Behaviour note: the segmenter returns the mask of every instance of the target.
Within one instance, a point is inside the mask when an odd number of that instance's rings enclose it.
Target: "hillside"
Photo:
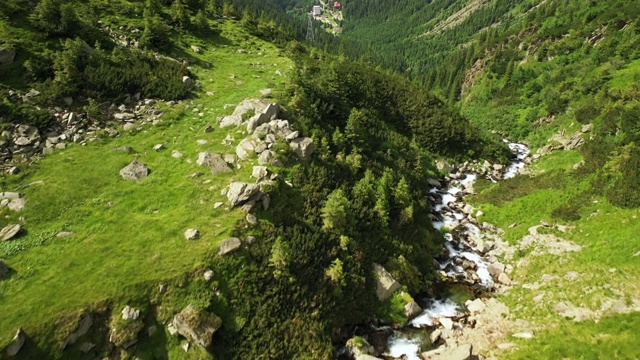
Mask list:
[[[335,334],[373,319],[407,322],[404,305],[414,302],[410,295],[428,291],[437,277],[434,259],[442,250],[443,234],[431,226],[431,204],[427,199],[430,184],[441,175],[434,160],[506,162],[510,154],[497,136],[473,127],[466,118],[426,91],[403,78],[295,43],[295,28],[275,6],[258,16],[253,2],[84,2],[45,0],[32,4],[18,0],[3,1],[0,31],[2,60],[0,82],[3,167],[0,257],[0,343],[3,358],[120,358],[163,359],[334,358],[346,339]],[[404,286],[389,297],[376,296],[380,266]]]
[[[387,67],[429,87],[456,106],[477,126],[496,131],[509,139],[525,142],[532,150],[532,162],[523,175],[495,184],[481,179],[476,185],[476,194],[468,200],[484,214],[482,220],[501,228],[512,249],[501,255],[503,260],[513,266],[511,290],[497,297],[509,305],[511,320],[528,321],[535,334],[531,339],[497,339],[493,347],[501,358],[635,358],[639,355],[633,343],[633,328],[637,326],[640,296],[637,230],[639,209],[637,180],[640,174],[638,151],[638,94],[640,34],[637,3],[630,1],[589,2],[588,1],[437,1],[353,3],[345,7],[344,38],[361,38],[375,56],[362,55],[380,61]],[[552,251],[543,247],[548,241],[569,244],[568,250]]]

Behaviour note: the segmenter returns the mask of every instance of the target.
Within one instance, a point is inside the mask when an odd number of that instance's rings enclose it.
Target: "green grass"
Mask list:
[[[538,224],[543,220],[557,224],[570,225],[566,234],[553,229],[547,232],[581,246],[581,251],[552,255],[532,256],[530,249],[516,253],[516,261],[522,260],[511,275],[517,285],[499,298],[511,308],[513,316],[530,322],[540,333],[532,340],[517,340],[520,349],[507,357],[516,359],[533,358],[572,358],[587,359],[610,358],[637,358],[638,352],[633,329],[637,329],[640,313],[629,315],[609,314],[606,304],[620,300],[628,306],[640,299],[640,268],[637,257],[632,256],[640,250],[637,237],[640,232],[640,210],[619,208],[610,204],[603,197],[592,193],[590,189],[590,177],[581,177],[574,174],[570,167],[581,157],[576,152],[562,151],[545,157],[531,167],[542,174],[531,178],[521,176],[484,188],[481,193],[471,199],[473,204],[484,212],[484,219],[505,229],[505,238],[514,245],[528,232],[528,228]],[[559,302],[568,302],[577,307],[583,307],[602,316],[600,321],[575,322],[563,318],[552,309]],[[573,221],[563,220],[554,216],[554,209],[567,204],[574,207],[579,218]],[[524,284],[538,285],[535,289],[521,286]],[[542,300],[534,301],[537,295],[543,295]],[[514,222],[517,226],[508,228]]]
[[[227,199],[219,193],[231,180],[254,181],[250,176],[253,159],[232,173],[212,176],[208,170],[195,164],[198,152],[235,153],[235,146],[222,146],[222,139],[229,133],[239,142],[245,135],[233,128],[219,129],[207,134],[203,130],[205,125],[216,125],[216,117],[232,113],[233,107],[224,110],[224,104],[238,104],[242,99],[259,97],[261,88],[272,87],[275,95],[283,91],[286,79],[275,75],[277,68],[286,73],[291,65],[290,60],[280,55],[277,47],[247,35],[235,22],[223,22],[221,35],[197,40],[205,52],[195,55],[187,46],[184,51],[214,65],[209,68],[193,67],[203,89],[197,97],[167,109],[160,126],[145,125],[141,129],[128,133],[120,129],[121,136],[114,139],[103,139],[84,146],[74,144],[45,158],[19,175],[2,180],[2,191],[19,190],[27,199],[26,209],[19,213],[2,212],[1,226],[24,217],[26,234],[17,240],[0,244],[0,255],[15,272],[0,288],[0,344],[7,344],[17,328],[22,327],[32,336],[42,331],[45,324],[51,323],[63,313],[75,311],[105,299],[121,304],[157,287],[160,282],[202,268],[204,259],[217,252],[217,242],[230,235],[244,215],[240,210],[226,211],[225,206],[214,210],[213,203]],[[152,174],[139,182],[122,180],[118,170],[135,159],[148,164]],[[182,234],[188,228],[198,228],[202,235],[198,241],[186,241]],[[133,146],[136,153],[112,152],[111,147]],[[54,234],[63,230],[74,232],[73,237],[57,238]],[[234,54],[231,49],[247,49],[253,54]],[[174,149],[184,154],[180,160],[170,156]],[[162,142],[167,148],[156,152],[152,147]],[[203,171],[204,176],[194,179],[188,175]],[[197,139],[208,140],[207,145],[197,145]],[[175,358],[183,357],[184,351],[178,348]],[[44,185],[22,186],[42,180]],[[191,111],[195,105],[202,105],[198,112]],[[261,62],[263,66],[251,67],[251,63]],[[41,346],[50,346],[49,340],[43,340]],[[184,39],[184,46],[193,39]]]
[[[637,331],[640,326],[640,312],[627,315],[617,315],[604,318],[599,323],[587,322],[577,324],[569,321],[563,321],[554,329],[537,334],[533,339],[517,340],[518,350],[510,354],[504,355],[505,359],[630,359],[636,359],[640,357],[640,348],[637,343]]]

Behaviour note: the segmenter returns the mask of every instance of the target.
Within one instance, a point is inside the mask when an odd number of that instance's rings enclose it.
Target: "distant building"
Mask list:
[[[342,9],[342,5],[341,3],[336,1],[335,3],[334,1],[333,10],[336,11],[341,11]]]
[[[316,5],[312,7],[312,13],[314,17],[322,16],[321,15],[321,7],[318,5]]]

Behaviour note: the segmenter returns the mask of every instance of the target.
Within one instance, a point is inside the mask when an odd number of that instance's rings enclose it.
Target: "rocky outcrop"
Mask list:
[[[589,133],[592,129],[592,124],[586,124],[581,127],[581,129],[571,134],[566,134],[565,129],[555,134],[548,140],[548,144],[538,150],[538,154],[542,155],[546,155],[556,150],[575,150],[584,144],[585,140],[585,134]]]
[[[236,206],[241,205],[254,197],[260,198],[261,193],[259,184],[252,184],[240,182],[232,182],[229,186],[226,194],[232,208]]]
[[[11,224],[6,226],[0,230],[0,241],[6,241],[14,239],[20,232],[21,230],[21,225],[17,224]]]
[[[371,356],[374,352],[374,348],[370,345],[368,341],[361,337],[357,336],[348,340],[345,346],[346,351],[351,357],[355,359],[359,359],[363,356],[367,355]]]
[[[377,281],[377,285],[376,294],[379,300],[383,301],[389,298],[395,291],[401,287],[401,284],[396,281],[385,268],[378,264],[374,264],[373,269],[374,274]]]
[[[120,170],[120,174],[124,180],[135,180],[137,181],[147,176],[150,172],[150,171],[146,164],[134,160],[134,161]]]
[[[222,256],[223,256],[236,250],[240,248],[242,244],[240,239],[235,237],[233,237],[222,240],[219,245],[219,250],[218,254]]]
[[[18,329],[10,345],[5,349],[5,353],[8,357],[12,357],[17,355],[18,353],[22,348],[25,342],[26,338],[24,331],[20,328],[21,329]]]
[[[191,304],[174,316],[173,323],[178,333],[186,338],[190,342],[205,348],[211,346],[213,334],[222,326],[222,321],[217,315],[201,310],[196,310]]]
[[[404,309],[404,313],[408,320],[410,320],[414,318],[423,312],[423,309],[414,301],[405,304]]]
[[[425,352],[421,354],[422,359],[427,360],[467,360],[472,358],[472,346],[468,344],[457,344],[453,343],[450,345],[442,346],[437,349]]]
[[[274,103],[267,105],[262,111],[257,113],[247,121],[247,131],[250,135],[254,132],[257,127],[263,124],[275,119],[278,115],[279,111],[279,106]]]

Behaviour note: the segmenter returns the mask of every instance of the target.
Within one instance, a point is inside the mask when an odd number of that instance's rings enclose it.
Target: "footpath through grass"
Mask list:
[[[221,22],[222,33],[207,39],[184,39],[181,45],[189,55],[211,64],[210,68],[193,67],[203,90],[192,100],[167,108],[159,126],[145,125],[129,132],[119,129],[122,135],[113,139],[103,139],[85,146],[74,144],[47,157],[18,176],[3,178],[0,191],[19,191],[28,200],[25,209],[17,214],[2,209],[1,227],[18,221],[23,216],[26,234],[14,241],[0,243],[0,255],[14,272],[0,287],[0,349],[9,342],[19,326],[28,334],[35,335],[62,314],[76,311],[102,300],[123,303],[158,285],[162,280],[188,273],[202,265],[206,257],[217,252],[217,242],[231,234],[236,224],[245,215],[239,210],[214,209],[213,203],[227,200],[220,192],[232,179],[250,181],[251,163],[231,173],[215,176],[195,164],[198,152],[235,153],[235,144],[245,136],[232,129],[219,129],[215,117],[232,113],[233,107],[224,110],[224,104],[238,104],[243,98],[260,98],[260,89],[271,87],[275,94],[284,90],[286,78],[275,75],[276,69],[286,73],[290,70],[291,61],[280,55],[276,47],[246,34],[236,22]],[[118,171],[134,159],[148,164],[152,174],[139,182],[122,180]],[[199,228],[202,237],[196,241],[186,241],[182,233],[188,228]],[[222,141],[229,132],[236,140],[234,146],[223,145]],[[120,146],[132,146],[135,154],[110,150]],[[196,55],[188,48],[192,43],[201,46],[202,52]],[[55,237],[59,231],[73,231],[73,237]],[[153,145],[163,143],[167,149],[154,152]],[[204,132],[205,125],[214,125],[215,131],[208,133]],[[170,156],[175,149],[184,155],[180,159]],[[206,173],[197,179],[189,176],[196,172]],[[207,140],[206,145],[198,145],[196,140]],[[243,55],[232,50],[245,49]],[[198,112],[192,109],[200,104]]]

